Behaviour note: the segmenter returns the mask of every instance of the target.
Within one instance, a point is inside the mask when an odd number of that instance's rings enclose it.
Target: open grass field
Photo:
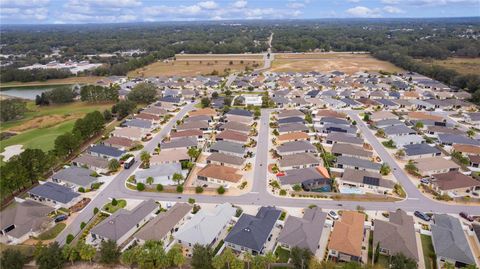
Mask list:
[[[0,88],[22,87],[25,86],[42,86],[59,85],[82,84],[86,84],[95,83],[103,78],[104,77],[94,76],[87,76],[83,77],[72,77],[61,79],[52,79],[44,81],[21,82],[12,82],[2,83],[0,84]]]
[[[424,63],[438,65],[451,69],[456,70],[458,73],[463,74],[480,74],[480,58],[449,58],[445,60],[420,60]]]
[[[186,76],[207,75],[215,71],[222,75],[231,71],[243,71],[246,67],[251,68],[255,68],[263,65],[263,59],[261,55],[254,55],[246,54],[245,56],[236,54],[231,56],[229,55],[224,55],[199,54],[195,55],[177,55],[176,60],[164,61],[159,61],[144,67],[132,71],[128,73],[128,77],[134,77],[167,76]]]
[[[350,74],[361,71],[376,71],[397,72],[404,71],[401,69],[388,62],[377,60],[370,55],[365,53],[293,53],[285,53],[283,54],[276,54],[270,71],[275,72],[306,72],[310,71],[325,72],[338,70]]]

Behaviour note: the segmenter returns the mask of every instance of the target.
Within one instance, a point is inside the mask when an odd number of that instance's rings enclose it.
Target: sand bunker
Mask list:
[[[5,146],[4,153],[3,151],[0,155],[4,156],[4,161],[7,161],[14,156],[19,154],[23,152],[24,151],[23,146],[24,145],[14,145],[6,147]]]

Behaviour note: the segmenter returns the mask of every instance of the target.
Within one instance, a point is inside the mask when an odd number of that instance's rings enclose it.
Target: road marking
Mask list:
[[[249,192],[252,194],[259,194],[259,192]]]
[[[419,198],[407,198],[407,200],[419,200]]]

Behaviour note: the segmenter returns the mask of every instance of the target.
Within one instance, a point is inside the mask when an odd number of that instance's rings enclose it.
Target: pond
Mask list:
[[[60,87],[70,86],[72,85],[47,85],[45,86],[26,86],[20,87],[2,88],[0,91],[0,95],[6,95],[6,96],[22,98],[22,99],[35,100],[36,95],[39,95],[44,92]]]

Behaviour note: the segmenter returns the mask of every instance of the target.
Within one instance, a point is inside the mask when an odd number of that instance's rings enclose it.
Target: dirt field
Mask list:
[[[433,64],[442,66],[455,70],[461,74],[480,74],[480,58],[450,58],[446,60],[436,60],[430,61],[426,60],[422,60],[422,62],[429,64]]]
[[[160,61],[127,73],[129,77],[139,77],[143,76],[147,77],[154,76],[190,76],[211,74],[213,71],[217,71],[219,75],[222,75],[229,71],[243,71],[246,67],[253,68],[263,65],[263,59],[261,55],[253,55],[249,54],[241,55],[237,54],[231,55],[225,55],[221,54],[217,55],[206,54],[190,55],[185,54],[181,55],[177,55],[176,60],[170,61]]]
[[[378,60],[368,54],[362,53],[358,53],[354,54],[350,53],[287,53],[285,54],[275,54],[275,59],[272,64],[270,71],[285,72],[285,71],[302,72],[314,71],[323,72],[333,71],[336,70],[351,74],[360,71],[377,71],[398,72],[403,70],[390,63]]]
[[[88,76],[84,77],[71,77],[63,79],[52,79],[45,81],[20,82],[14,82],[2,83],[0,84],[0,88],[12,87],[27,86],[34,86],[57,85],[64,85],[75,84],[77,83],[82,84],[95,83],[103,78],[104,77],[94,76]]]

